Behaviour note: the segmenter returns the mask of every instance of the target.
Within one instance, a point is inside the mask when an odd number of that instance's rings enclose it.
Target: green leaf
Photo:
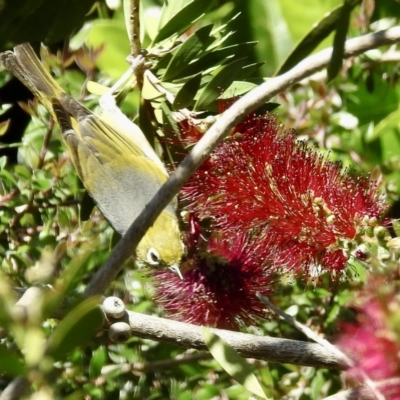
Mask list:
[[[186,82],[178,92],[172,105],[172,110],[177,110],[191,106],[198,91],[200,86],[201,80],[201,74],[198,74]]]
[[[258,381],[252,371],[248,363],[227,343],[217,335],[208,329],[203,327],[202,331],[203,337],[208,348],[212,355],[215,359],[227,373],[247,390],[252,393],[264,399],[267,399],[267,397]]]
[[[391,113],[386,117],[379,122],[371,132],[366,134],[365,138],[367,142],[371,142],[377,139],[386,132],[394,128],[395,128],[399,127],[400,121],[400,106],[397,110]]]
[[[199,53],[205,50],[212,41],[213,39],[210,35],[213,25],[208,25],[193,33],[188,39],[179,46],[171,60],[162,78],[163,81],[168,81],[179,75],[181,71],[185,69],[187,65],[197,57]]]
[[[275,76],[280,75],[294,67],[296,65],[311,53],[328,35],[334,31],[340,17],[343,6],[339,6],[324,16],[324,18],[315,25],[310,32],[306,35],[289,55],[283,63],[274,74]]]
[[[400,235],[400,221],[394,220],[392,221],[394,232],[395,230],[396,237],[399,237]]]
[[[234,61],[227,65],[220,68],[212,79],[208,83],[204,88],[201,94],[194,107],[195,110],[204,109],[208,106],[219,97],[224,89],[230,86],[230,85],[241,73],[242,68],[245,62],[245,59],[241,59]]]
[[[25,366],[21,359],[17,357],[15,353],[10,351],[7,347],[0,343],[0,374],[11,376],[25,376],[26,372]]]
[[[0,137],[4,135],[7,132],[10,122],[9,118],[8,120],[2,121],[0,123]]]
[[[163,134],[170,144],[165,149],[167,152],[168,160],[169,158],[171,164],[181,161],[186,153],[185,149],[177,138],[177,133],[180,129],[179,125],[172,115],[171,107],[166,101],[160,102],[160,108],[162,115],[162,130]]]
[[[224,92],[221,96],[217,97],[220,99],[229,99],[237,97],[246,93],[255,87],[257,87],[258,86],[254,84],[249,82],[243,81],[234,81]]]
[[[146,76],[144,76],[143,85],[141,94],[142,94],[143,99],[147,100],[151,100],[151,101],[165,97],[165,94],[160,92]]]
[[[296,16],[296,20],[291,22],[285,15],[285,8],[293,8],[291,3],[288,7],[280,0],[264,1],[266,0],[253,0],[243,3],[247,6],[242,8],[244,13],[240,16],[239,23],[234,26],[235,30],[239,32],[244,41],[255,40],[259,43],[250,56],[252,60],[267,60],[266,65],[261,74],[263,76],[269,76],[274,69],[282,62],[293,46],[293,35],[291,31],[291,25],[297,25],[302,22],[300,17]],[[306,0],[302,0],[301,7],[302,17],[309,14],[309,10],[302,4]],[[308,12],[303,12],[306,8]],[[299,2],[290,2],[296,4]]]
[[[199,59],[186,66],[182,73],[179,77],[182,78],[186,76],[190,76],[203,72],[220,64],[223,64],[227,59],[231,62],[236,59],[245,57],[258,42],[248,42],[240,44],[229,46],[221,49],[215,50],[203,56]]]
[[[336,31],[334,39],[332,57],[331,55],[331,60],[327,68],[327,80],[328,82],[334,79],[339,72],[342,66],[345,43],[350,23],[350,16],[353,9],[357,3],[361,3],[361,0],[353,1],[355,0],[345,0],[340,12],[338,20],[336,24]]]
[[[62,359],[79,346],[87,343],[92,339],[102,326],[104,322],[104,315],[99,306],[99,299],[96,297],[92,297],[84,301],[77,306],[62,320],[49,338],[48,345],[48,353],[58,360]]]
[[[279,63],[284,59],[285,55],[289,52],[293,45],[291,34],[286,20],[283,14],[282,3],[278,0],[271,0],[267,1],[261,0],[260,4],[260,8],[264,9],[265,19],[265,30],[267,30],[272,49],[276,62]]]
[[[345,104],[347,105],[347,111],[359,119],[359,126],[367,125],[371,122],[377,124],[391,113],[395,112],[398,108],[398,103],[400,95],[394,86],[388,82],[379,75],[374,73],[374,89],[371,93],[366,86],[364,81],[360,81],[356,91],[350,92],[344,95]]]
[[[72,40],[71,49],[80,47],[83,41],[89,48],[102,49],[96,58],[95,63],[99,70],[106,73],[114,79],[120,78],[126,70],[128,65],[125,59],[130,52],[130,47],[125,28],[124,21],[120,20],[107,20],[101,19],[95,20],[91,24],[87,24]]]
[[[178,36],[181,34],[191,26],[192,26],[194,22],[204,15],[209,8],[213,5],[213,1],[204,2],[203,0],[193,0],[174,14],[168,21],[165,25],[161,27],[156,37],[153,41],[153,44],[160,42],[172,36]],[[173,4],[173,1],[168,2]]]
[[[46,42],[47,45],[61,41],[81,27],[86,16],[95,1],[93,0],[72,1],[68,0],[60,0],[56,1],[50,0],[20,0],[15,2],[11,1],[5,1],[1,2],[2,23],[0,25],[0,49],[9,48],[16,44],[27,42]]]
[[[107,352],[105,348],[106,347],[101,346],[93,352],[92,357],[90,363],[89,370],[90,378],[93,379],[98,377],[101,373],[102,368],[105,364],[107,360]]]

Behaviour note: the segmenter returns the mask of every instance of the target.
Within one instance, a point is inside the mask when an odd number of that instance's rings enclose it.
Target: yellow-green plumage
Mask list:
[[[0,55],[2,64],[33,92],[58,122],[60,126],[74,165],[85,187],[112,226],[121,234],[125,232],[168,177],[166,169],[155,153],[139,128],[120,112],[105,111],[95,114],[66,94],[63,90],[43,67],[30,45],[26,44],[15,47],[14,52],[6,52]],[[156,266],[167,267],[175,271],[183,254],[183,249],[178,222],[175,212],[175,201],[164,210],[139,244],[136,251],[137,259],[142,262]]]

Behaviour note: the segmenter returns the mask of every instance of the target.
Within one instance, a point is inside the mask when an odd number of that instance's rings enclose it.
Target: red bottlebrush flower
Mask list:
[[[201,218],[211,217],[216,227],[224,232],[225,236],[248,235],[262,250],[258,257],[281,267],[299,273],[310,274],[316,265],[326,270],[338,272],[344,268],[350,252],[357,244],[351,245],[350,241],[356,241],[367,227],[386,210],[387,204],[377,194],[376,185],[364,178],[352,178],[339,164],[330,161],[303,142],[297,142],[294,133],[280,129],[274,117],[268,115],[259,117],[253,115],[235,129],[231,139],[223,142],[195,174],[183,190],[183,199],[189,202],[189,208]]]
[[[369,285],[363,294],[356,325],[346,324],[342,326],[344,332],[338,344],[354,361],[354,367],[347,371],[348,376],[354,379],[362,381],[365,375],[375,383],[378,391],[384,395],[386,400],[400,400],[400,329],[399,321],[400,309],[399,286],[393,285],[382,279],[374,278],[374,283]]]
[[[192,231],[188,240],[188,257],[189,271],[185,273],[183,280],[165,271],[152,271],[155,277],[156,287],[155,297],[158,304],[162,306],[167,315],[181,321],[226,329],[237,330],[241,323],[250,324],[255,322],[256,318],[265,317],[265,306],[256,296],[257,291],[266,296],[271,296],[271,289],[272,277],[266,268],[261,265],[253,248],[249,247],[245,237],[239,237],[231,243],[218,239],[211,238],[203,251],[199,250],[202,240],[199,225],[192,220]]]

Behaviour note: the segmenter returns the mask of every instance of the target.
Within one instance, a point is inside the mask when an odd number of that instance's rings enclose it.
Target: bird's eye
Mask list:
[[[146,257],[149,264],[154,266],[158,266],[161,260],[160,256],[158,252],[158,251],[153,248],[150,248],[147,253],[147,255]]]

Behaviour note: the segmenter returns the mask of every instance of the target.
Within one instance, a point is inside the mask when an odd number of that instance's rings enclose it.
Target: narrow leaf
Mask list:
[[[185,69],[187,65],[197,57],[200,52],[204,51],[213,39],[210,35],[213,25],[208,25],[193,33],[177,50],[170,62],[166,70],[162,80],[168,81],[179,75],[180,72]]]
[[[353,7],[350,3],[350,1],[345,0],[340,12],[338,20],[336,24],[336,31],[334,39],[332,56],[329,64],[327,68],[327,80],[328,82],[335,78],[339,72],[342,66],[345,43],[350,23],[350,17]]]
[[[324,16],[324,18],[317,23],[308,34],[304,37],[274,74],[276,76],[282,74],[290,69],[301,61],[307,56],[328,36],[333,32],[337,25],[341,12],[343,6],[339,6]]]
[[[0,137],[4,135],[7,131],[10,123],[10,119],[0,122]]]
[[[199,59],[186,66],[186,67],[182,72],[179,77],[191,76],[207,70],[218,65],[218,64],[222,64],[227,60],[232,61],[236,59],[245,57],[258,42],[248,42],[240,44],[229,46],[214,51],[203,56]]]
[[[215,359],[227,373],[247,390],[252,393],[264,399],[268,399],[261,386],[254,374],[253,374],[249,365],[232,347],[217,335],[203,326],[202,334],[206,344],[210,352]]]
[[[390,114],[385,118],[381,120],[378,124],[376,124],[374,128],[371,132],[366,134],[365,138],[368,143],[372,142],[377,139],[383,134],[388,131],[399,126],[400,122],[400,109],[399,107],[396,111]]]
[[[217,98],[222,99],[228,99],[243,95],[258,85],[249,82],[243,81],[234,81],[222,95]]]
[[[224,89],[230,86],[231,83],[240,75],[245,59],[239,59],[225,66],[220,68],[216,74],[205,87],[202,92],[199,98],[194,107],[195,110],[204,109],[208,106],[220,96]]]
[[[188,107],[192,105],[194,98],[198,91],[200,86],[201,80],[201,74],[198,74],[186,82],[178,92],[172,105],[172,110],[176,110]]]
[[[188,28],[197,20],[209,9],[213,2],[211,1],[205,3],[203,0],[193,0],[172,17],[159,31],[156,37],[153,42],[153,45],[166,39],[172,36],[178,36],[184,32]]]

